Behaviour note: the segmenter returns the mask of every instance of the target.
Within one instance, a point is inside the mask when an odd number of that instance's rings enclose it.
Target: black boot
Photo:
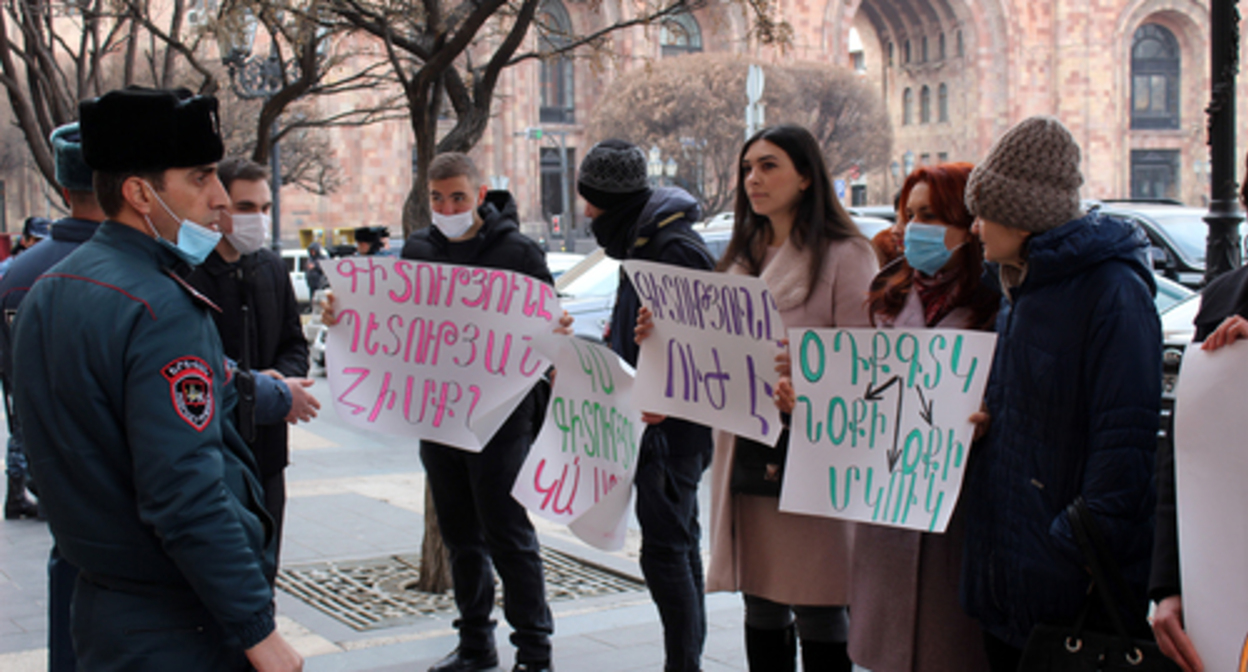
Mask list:
[[[472,650],[458,647],[444,658],[430,667],[428,672],[472,672],[491,669],[498,667],[498,659],[496,650],[492,649],[480,650]]]
[[[852,672],[853,665],[848,656],[846,642],[817,642],[806,640],[801,640],[801,655],[803,672]]]
[[[791,624],[786,628],[778,630],[770,630],[755,628],[747,625],[745,631],[746,652],[749,672],[796,672],[796,637],[795,626]]]
[[[9,476],[8,481],[8,487],[4,510],[4,519],[13,520],[25,518],[38,518],[38,506],[26,496],[25,478],[18,476]]]

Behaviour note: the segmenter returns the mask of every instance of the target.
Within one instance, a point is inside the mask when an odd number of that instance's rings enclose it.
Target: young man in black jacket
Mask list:
[[[254,370],[285,381],[291,403],[284,422],[265,424],[256,422],[254,412],[240,411],[239,430],[255,454],[265,498],[265,507],[277,525],[278,562],[286,496],[283,472],[289,461],[288,433],[286,424],[313,418],[320,404],[306,388],[313,384],[307,377],[309,365],[308,344],[303,334],[298,305],[284,263],[278,255],[266,247],[272,201],[267,168],[246,159],[230,158],[219,163],[217,173],[231,200],[228,217],[221,218],[223,236],[210,256],[187,277],[187,281],[221,309],[211,312],[226,354],[244,370]]]
[[[491,563],[503,582],[505,615],[513,630],[511,640],[517,648],[515,672],[550,670],[553,619],[545,597],[543,572],[537,536],[525,510],[509,493],[540,426],[541,411],[535,393],[530,392],[479,454],[430,441],[421,441],[420,450],[443,538],[449,550],[456,603],[461,616],[455,623],[460,635],[460,647],[430,668],[430,672],[455,672],[489,669],[498,664],[493,634],[495,623],[489,618],[495,601]],[[417,231],[406,242],[401,255],[405,259],[469,265],[521,272],[553,285],[541,248],[518,231],[516,202],[507,191],[488,191],[475,165],[466,154],[448,153],[436,156],[428,171],[434,226]]]
[[[648,426],[643,436],[635,480],[637,491],[636,514],[642,530],[641,568],[664,625],[666,672],[698,671],[706,634],[705,595],[698,517],[697,489],[704,470],[710,465],[713,446],[710,428],[672,417]],[[644,151],[622,140],[606,140],[592,147],[579,168],[578,191],[587,203],[585,214],[592,218],[591,231],[608,256],[617,259],[639,259],[699,270],[711,270],[715,264],[703,240],[690,226],[701,217],[699,205],[687,192],[677,188],[649,188]],[[610,347],[631,365],[636,366],[639,348],[633,340],[640,302],[637,292],[623,277],[618,288],[609,333]]]

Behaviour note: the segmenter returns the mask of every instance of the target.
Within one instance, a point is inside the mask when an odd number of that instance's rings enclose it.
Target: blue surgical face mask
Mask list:
[[[177,244],[172,243],[162,237],[146,215],[144,217],[158,242],[169,249],[193,267],[202,264],[218,243],[222,234],[207,228],[192,221],[178,217],[164,202],[149,183],[144,182],[152,192],[158,202],[173,219],[180,221]]]
[[[905,258],[911,267],[929,276],[935,275],[950,259],[953,251],[947,248],[945,244],[946,227],[941,225],[927,224],[913,222],[906,225],[904,240]]]

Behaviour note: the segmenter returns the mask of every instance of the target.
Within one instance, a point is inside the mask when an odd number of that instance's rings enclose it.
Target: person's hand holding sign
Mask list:
[[[775,390],[773,394],[773,401],[780,412],[784,414],[792,414],[796,404],[796,395],[791,376],[792,372],[791,359],[788,348],[789,343],[788,339],[783,339],[779,342],[783,349],[775,357],[775,370],[780,376]]]
[[[337,322],[337,318],[334,309],[334,296],[332,290],[326,290],[324,299],[320,305],[322,310],[321,317],[321,322],[326,326],[334,326]]]

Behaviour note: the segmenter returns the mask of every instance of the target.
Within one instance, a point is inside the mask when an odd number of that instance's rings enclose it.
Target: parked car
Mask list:
[[[301,308],[306,308],[310,300],[309,290],[306,280],[306,271],[308,267],[309,258],[306,249],[302,248],[282,249],[281,255],[287,269],[297,301]]]
[[[856,219],[860,217],[868,217],[886,220],[891,224],[896,222],[897,214],[892,205],[872,205],[870,206],[854,206],[846,208],[849,213]]]
[[[1150,253],[1155,271],[1160,275],[1197,290],[1204,285],[1206,241],[1209,228],[1203,219],[1207,210],[1165,202],[1151,201],[1120,201],[1108,200],[1094,204],[1101,212],[1133,222],[1142,228],[1148,236],[1152,245]]]
[[[565,272],[585,258],[584,254],[553,251],[546,253],[546,260],[547,266],[553,278],[557,279]]]

